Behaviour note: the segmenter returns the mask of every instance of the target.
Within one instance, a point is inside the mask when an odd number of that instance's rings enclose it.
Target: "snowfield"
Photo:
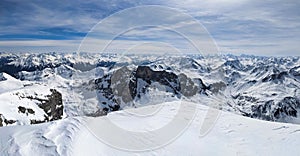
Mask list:
[[[213,128],[205,135],[200,136],[200,129],[204,122],[216,116],[206,116],[209,107],[199,104],[183,101],[181,102],[167,102],[162,104],[142,107],[132,110],[128,110],[113,112],[106,116],[93,118],[91,117],[78,117],[68,118],[58,121],[36,125],[26,126],[11,126],[0,128],[0,135],[1,141],[0,147],[1,155],[22,155],[26,156],[37,155],[137,155],[238,155],[297,155],[300,151],[299,147],[300,143],[300,125],[285,123],[269,122],[245,117],[226,112],[220,112],[218,117],[216,121],[211,123]],[[182,111],[188,114],[194,112],[191,108],[195,108],[195,114],[192,118],[188,119],[190,122],[184,130],[165,144],[157,144],[157,147],[153,148],[152,138],[139,138],[138,132],[142,133],[155,134],[156,131],[166,126],[179,111],[180,105],[185,105]],[[117,138],[118,135],[113,133],[116,129],[108,129],[115,126],[105,125],[108,121],[123,130],[129,132],[123,134],[124,138]],[[111,131],[109,137],[94,136],[98,133],[92,130],[95,128],[104,133]],[[126,147],[138,147],[135,149],[122,149],[122,146]],[[149,145],[148,149],[137,150],[141,147],[146,147]],[[123,140],[125,138],[132,138],[129,140]],[[119,142],[114,145],[112,142]],[[142,118],[138,115],[144,115]],[[212,115],[218,115],[217,113]],[[157,143],[163,143],[158,141]]]

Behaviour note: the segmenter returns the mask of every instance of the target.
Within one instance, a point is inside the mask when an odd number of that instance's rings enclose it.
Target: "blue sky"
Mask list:
[[[96,24],[103,19],[121,10],[132,7],[144,5],[158,5],[175,8],[190,15],[199,21],[208,31],[217,44],[221,53],[265,55],[277,56],[280,55],[300,55],[300,44],[300,1],[298,0],[234,0],[215,0],[159,1],[124,1],[126,0],[84,1],[76,0],[70,1],[58,0],[46,1],[38,0],[34,1],[10,0],[0,0],[0,51],[13,52],[46,52],[50,51],[69,52],[76,51],[81,41],[93,27]],[[142,30],[135,30],[119,37],[120,41],[117,47],[123,47],[119,44],[129,44],[134,40],[172,41],[177,39],[167,31],[159,31],[159,33],[150,33],[144,29]],[[108,28],[104,31],[112,31],[134,20],[129,17],[118,22],[118,24]],[[168,15],[160,14],[155,17],[163,19]]]

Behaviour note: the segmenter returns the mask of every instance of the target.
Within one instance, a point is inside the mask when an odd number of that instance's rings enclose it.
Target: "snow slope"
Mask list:
[[[109,113],[108,116],[94,118],[88,117],[68,118],[58,121],[36,125],[26,126],[12,126],[0,128],[0,149],[1,155],[96,155],[200,155],[297,155],[300,151],[299,147],[300,143],[300,125],[285,123],[269,122],[245,117],[226,112],[219,113],[215,110],[211,116],[205,116],[209,108],[203,105],[184,101],[180,102],[168,102],[161,104]],[[179,111],[183,112],[182,116],[179,116],[178,120],[183,119],[187,120],[189,124],[184,130],[165,144],[156,140],[156,132],[166,127],[174,118]],[[205,135],[200,135],[201,125],[211,118],[213,119],[218,115],[217,121],[212,122],[213,128]],[[122,134],[115,134],[111,125],[107,125],[107,121],[127,132]],[[146,138],[141,138],[137,132],[146,133],[153,136]],[[100,135],[94,136],[100,132],[111,134],[106,137]],[[177,126],[181,126],[182,122],[177,122]],[[190,118],[184,118],[191,115],[190,114],[195,114]],[[169,131],[175,131],[176,126]],[[123,139],[117,137],[123,135]],[[157,147],[153,146],[157,142]],[[121,147],[129,147],[127,149]],[[115,144],[109,143],[115,142]],[[143,148],[148,146],[149,148]]]

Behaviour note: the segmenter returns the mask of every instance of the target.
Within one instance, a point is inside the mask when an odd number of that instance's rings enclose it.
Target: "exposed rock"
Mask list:
[[[233,68],[237,70],[242,70],[246,67],[244,67],[242,63],[241,65],[241,62],[238,60],[227,60],[224,64],[223,66],[231,66],[229,67]]]
[[[27,112],[30,114],[35,114],[35,111],[33,109],[27,108]]]
[[[2,121],[3,123],[2,115],[1,113],[0,116],[0,127],[4,126],[3,125],[3,124]]]
[[[4,81],[7,80],[3,75],[2,71],[1,73],[0,71],[0,81]]]
[[[15,123],[17,121],[15,120],[9,120],[5,119],[4,122],[6,125]]]
[[[258,101],[260,99],[254,98],[256,97],[246,96],[248,95],[243,96],[239,95],[241,96],[238,96],[238,100],[245,100],[253,103]]]
[[[261,82],[267,82],[272,81],[276,83],[281,82],[282,84],[282,82],[287,75],[288,77],[288,72],[284,71],[285,72],[281,72],[278,74],[274,74],[267,76],[261,80],[263,81]]]
[[[50,90],[52,94],[48,95],[48,100],[41,100],[42,103],[38,105],[38,106],[44,110],[44,111],[48,116],[50,120],[51,121],[55,120],[62,119],[63,113],[63,108],[62,98],[62,94],[58,92],[58,91],[54,89],[50,89]]]
[[[18,107],[18,112],[21,113],[28,115],[28,113],[31,114],[35,114],[35,111],[34,110],[30,108],[26,108],[21,106]]]
[[[299,79],[300,79],[300,71],[299,73],[300,69],[300,66],[296,66],[298,67],[295,67],[291,69],[290,68],[290,72],[289,70],[290,74]]]
[[[73,68],[84,72],[87,71],[89,71],[95,68],[97,66],[95,64],[85,63],[79,62],[75,64],[73,64]]]
[[[297,117],[297,108],[300,108],[300,104],[299,100],[293,97],[285,97],[285,98],[280,101],[281,102],[276,103],[272,100],[268,101],[263,104],[257,105],[253,105],[252,108],[252,112],[250,115],[250,117],[262,119],[270,121],[283,121],[287,118],[285,117]]]
[[[206,94],[207,96],[206,90],[210,89],[204,84],[203,80],[199,78],[195,78],[195,79],[192,80],[195,82],[195,86],[196,84],[198,88],[198,92],[201,94]]]
[[[196,84],[192,81],[193,80],[189,78],[184,74],[179,74],[178,78],[180,83],[180,91],[184,96],[189,97],[195,95],[199,92],[199,89],[197,85],[194,85]]]
[[[25,107],[19,106],[18,109],[19,114],[21,111],[21,113],[25,113],[27,109]]]
[[[0,127],[4,126],[4,122],[6,126],[7,125],[12,124],[16,122],[16,120],[9,120],[5,118],[1,113],[0,116]]]
[[[152,83],[153,82],[157,82],[169,88],[166,89],[168,89],[175,94],[178,94],[180,90],[180,83],[177,75],[171,72],[163,71],[155,71],[151,70],[151,68],[147,66],[138,66],[138,67],[135,74],[136,79],[141,79],[147,83],[148,85]],[[136,86],[129,87],[132,88],[137,88],[137,80],[136,82],[132,84]],[[137,92],[137,94],[141,94],[139,93]],[[143,93],[145,92],[140,92]],[[134,96],[136,96],[135,94]]]
[[[46,99],[42,99],[34,96],[20,96],[20,98],[27,98],[29,99],[38,101],[38,106],[46,113],[45,118],[44,120],[39,121],[35,120],[31,120],[31,123],[38,123],[45,122],[62,119],[64,106],[63,105],[62,101],[62,97],[61,93],[54,89],[50,89],[51,93],[51,94],[46,96]],[[19,109],[19,113],[26,113],[28,116],[28,113],[33,114],[36,112],[32,109],[19,106],[18,109]]]
[[[216,83],[210,84],[208,87],[209,90],[213,93],[217,93],[223,90],[225,90],[226,86],[227,85],[223,82],[218,82]]]
[[[152,85],[156,83],[162,86],[164,91],[171,93],[178,97],[182,96],[182,95],[187,97],[195,95],[198,93],[203,93],[207,88],[203,83],[201,79],[193,80],[189,78],[184,74],[177,75],[170,71],[162,70],[157,71],[153,70],[148,66],[139,66],[133,71],[129,70],[125,65],[119,69],[115,71],[111,74],[105,75],[101,78],[96,79],[94,82],[94,87],[97,91],[99,99],[107,101],[99,101],[102,105],[102,109],[95,114],[104,114],[98,112],[105,112],[116,111],[120,109],[121,105],[125,105],[133,101],[142,97],[146,93],[148,88]],[[88,83],[93,85],[93,82]]]
[[[125,66],[115,71],[111,77],[111,86],[113,94],[122,99],[118,99],[116,100],[121,100],[125,103],[131,102],[135,97],[135,92],[134,88],[132,88],[131,84],[133,83],[131,78],[133,77],[132,72]],[[115,110],[118,108],[112,107],[114,111]],[[120,102],[119,103],[120,105]]]
[[[32,119],[31,121],[30,119],[30,124],[38,124],[43,123],[47,120],[38,120]]]
[[[97,67],[107,67],[112,68],[116,63],[117,62],[106,61],[102,61],[104,60],[100,61],[97,63]]]
[[[97,78],[99,79],[94,80],[94,82],[89,82],[94,85],[94,89],[96,90],[98,98],[102,100],[106,99],[105,100],[107,101],[99,101],[102,102],[103,109],[102,110],[98,110],[93,116],[96,116],[96,114],[101,114],[103,113],[98,113],[103,111],[105,115],[108,112],[112,111],[110,106],[112,106],[118,104],[116,99],[113,93],[113,91],[111,87],[111,75],[105,75],[101,78]]]

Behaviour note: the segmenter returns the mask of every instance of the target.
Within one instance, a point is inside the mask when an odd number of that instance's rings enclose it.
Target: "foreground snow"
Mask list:
[[[299,147],[300,143],[300,125],[284,123],[269,122],[265,121],[248,118],[226,112],[213,111],[212,115],[206,116],[209,108],[203,105],[182,101],[184,102],[167,102],[162,104],[149,106],[110,113],[108,116],[95,118],[68,118],[58,121],[43,124],[27,126],[12,126],[0,128],[0,149],[1,155],[105,155],[205,155],[297,155],[300,151]],[[165,144],[153,146],[153,142],[156,143],[154,133],[152,137],[146,138],[140,138],[138,134],[145,133],[157,132],[168,125],[180,111],[184,112],[177,119],[184,122],[176,122],[179,124],[188,123],[188,126],[175,137]],[[205,135],[200,135],[200,130],[203,122],[211,121],[212,129]],[[120,135],[113,133],[117,130],[109,129],[114,126],[118,127],[124,132],[128,132]],[[109,136],[103,138],[98,132],[109,133]],[[137,150],[141,147],[146,147],[149,145],[148,149]],[[168,132],[176,131],[176,125]],[[218,115],[217,121],[209,120],[209,118],[214,119]],[[107,125],[109,122],[115,126]],[[125,138],[117,138],[123,135]],[[121,147],[133,147],[127,149]],[[193,118],[185,118],[188,116]]]

